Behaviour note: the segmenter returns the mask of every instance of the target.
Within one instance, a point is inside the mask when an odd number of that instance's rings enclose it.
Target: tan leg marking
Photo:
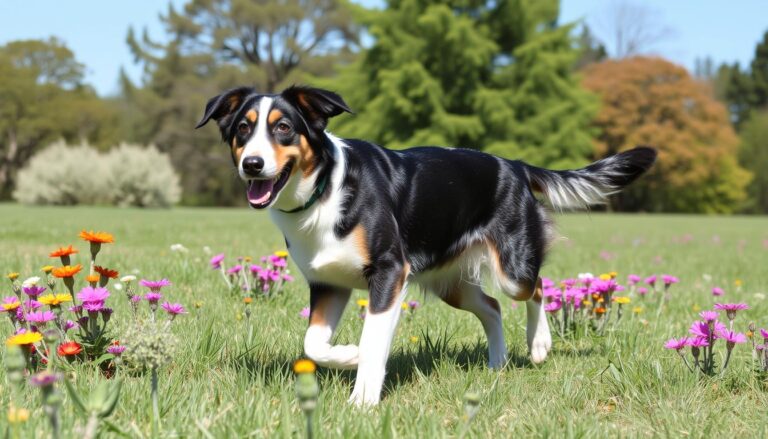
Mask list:
[[[365,229],[362,224],[357,224],[359,225],[355,226],[350,234],[353,240],[354,244],[357,249],[358,253],[366,266],[370,264],[370,255],[369,248],[367,242],[367,234]]]

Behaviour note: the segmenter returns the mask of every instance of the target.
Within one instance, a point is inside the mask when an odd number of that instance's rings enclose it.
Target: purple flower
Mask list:
[[[37,312],[31,312],[26,314],[26,321],[34,323],[42,323],[44,324],[55,319],[56,318],[55,314],[51,311],[39,311]]]
[[[251,273],[253,276],[257,276],[262,270],[262,267],[257,265],[250,265],[250,269]]]
[[[166,301],[160,306],[170,315],[171,319],[175,318],[178,314],[185,314],[187,313],[182,305],[178,303],[171,304],[171,303]]]
[[[64,325],[64,330],[65,332],[78,327],[79,326],[77,323],[70,320],[67,320]]]
[[[644,279],[644,282],[652,287],[654,287],[657,280],[657,276],[656,275],[652,275],[650,276],[649,276]]]
[[[718,297],[723,295],[724,294],[724,290],[718,287],[713,287],[711,291],[713,296],[714,296]]]
[[[133,303],[137,303],[140,302],[142,298],[141,297],[140,295],[133,295],[130,297],[130,301]]]
[[[32,286],[27,286],[22,288],[23,292],[29,296],[31,298],[35,298],[41,294],[42,292],[46,290],[46,287]]]
[[[273,266],[277,268],[284,268],[287,266],[287,262],[285,259],[278,257],[274,257],[271,262],[272,262]]]
[[[225,257],[225,253],[221,253],[212,257],[210,260],[210,263],[213,269],[221,269],[221,265]]]
[[[546,287],[544,288],[543,289],[543,296],[546,297],[556,298],[560,298],[562,293],[559,289],[551,287]]]
[[[725,329],[718,332],[718,337],[723,339],[726,341],[727,347],[730,351],[736,343],[744,343],[748,340],[744,333],[737,333],[730,330],[725,330]]]
[[[161,288],[167,286],[171,285],[171,282],[167,279],[164,278],[158,281],[153,281],[142,279],[139,283],[139,285],[149,288],[153,292],[159,292]]]
[[[113,313],[113,309],[108,307],[104,307],[101,311],[102,318],[104,322],[105,323],[106,323],[110,320],[111,316]]]
[[[41,303],[35,300],[31,299],[30,299],[22,303],[25,310],[30,311],[42,307]]]
[[[547,312],[552,313],[559,311],[562,307],[562,303],[559,301],[554,301],[550,303],[549,303],[544,306],[544,310]]]
[[[708,346],[710,345],[705,337],[695,337],[693,338],[688,338],[686,344],[689,346],[693,348],[698,348]]]
[[[634,274],[630,274],[629,276],[628,274],[628,282],[630,285],[634,285],[640,282],[641,281],[641,277],[638,275]]]
[[[106,288],[102,288],[98,287],[94,288],[89,286],[84,288],[77,294],[77,298],[84,302],[103,302],[108,298],[110,294]]]
[[[705,310],[707,311],[703,311],[699,314],[702,319],[707,322],[718,320],[717,319],[719,315],[716,311]]]
[[[279,271],[277,271],[269,270],[269,279],[273,282],[275,282],[279,281],[281,276]]]
[[[284,281],[288,282],[292,282],[294,279],[291,275],[287,274],[283,274],[282,277]]]
[[[408,302],[408,308],[409,306],[410,310],[414,310],[419,307],[420,307],[420,303],[417,301],[413,300]]]
[[[238,273],[243,269],[242,265],[238,265],[235,265],[226,271],[226,273],[230,275],[234,275]]]
[[[110,345],[106,350],[107,352],[116,356],[117,357],[121,356],[122,353],[126,350],[126,346],[116,345]]]
[[[665,287],[669,287],[672,284],[680,282],[678,281],[680,280],[676,277],[671,275],[664,274],[662,277]]]
[[[643,296],[647,294],[648,293],[648,289],[644,287],[638,287],[637,290],[636,290],[639,295]]]
[[[744,303],[728,303],[726,304],[716,303],[714,307],[715,309],[720,310],[726,311],[726,314],[729,320],[733,320],[735,317],[737,311],[749,309],[748,305]]]
[[[767,344],[768,342],[768,330],[761,328],[759,331],[761,335],[764,339]]]
[[[102,311],[104,308],[104,302],[102,301],[94,301],[90,302],[84,302],[82,306],[84,310],[88,311],[89,313],[94,312],[94,313]]]
[[[681,350],[688,345],[688,337],[683,337],[679,339],[671,338],[666,342],[664,347],[667,349],[673,349],[679,352]]]
[[[545,288],[550,288],[554,287],[555,284],[554,283],[551,279],[544,277],[542,277],[542,288],[547,289]]]
[[[52,385],[61,378],[61,374],[57,373],[52,373],[47,371],[43,371],[30,377],[29,381],[32,386],[39,387],[47,387]]]
[[[299,315],[301,318],[308,319],[310,316],[310,308],[308,307],[304,307],[299,313]]]
[[[162,294],[158,292],[150,292],[146,294],[145,294],[144,298],[151,304],[155,304],[162,298]]]
[[[76,314],[80,314],[81,313],[83,309],[82,305],[76,305],[69,308],[69,311]]]
[[[717,321],[713,322],[714,330],[713,332],[710,332],[710,323],[702,321],[695,321],[689,330],[690,333],[698,337],[708,338],[711,335],[715,337],[721,331],[726,329],[725,325]]]

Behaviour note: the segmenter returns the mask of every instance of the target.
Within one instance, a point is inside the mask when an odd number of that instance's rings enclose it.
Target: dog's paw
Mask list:
[[[305,352],[309,358],[322,367],[338,369],[344,369],[348,370],[357,368],[359,357],[359,349],[357,345],[344,345],[328,346],[316,348],[305,349]]]
[[[502,352],[498,354],[495,354],[489,359],[488,366],[491,369],[502,369],[506,365],[507,361],[507,356],[506,352]]]
[[[351,395],[347,402],[360,408],[370,408],[376,406],[380,401],[380,392],[366,391],[364,386],[360,386],[360,387],[356,385]]]
[[[542,333],[537,333],[530,346],[531,361],[535,364],[541,364],[545,359],[552,346],[552,340],[549,331],[544,332]]]

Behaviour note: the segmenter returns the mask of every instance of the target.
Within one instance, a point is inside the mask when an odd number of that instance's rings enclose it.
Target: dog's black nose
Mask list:
[[[251,176],[255,176],[260,173],[264,166],[264,161],[262,157],[254,156],[249,156],[244,158],[242,163],[243,171],[247,174]]]

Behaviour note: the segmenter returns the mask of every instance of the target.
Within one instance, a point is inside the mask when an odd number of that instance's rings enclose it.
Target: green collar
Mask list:
[[[290,210],[286,210],[278,209],[282,212],[287,213],[294,213],[302,211],[307,209],[313,205],[323,194],[325,191],[331,172],[326,172],[316,187],[309,200],[303,205],[296,208]]]

